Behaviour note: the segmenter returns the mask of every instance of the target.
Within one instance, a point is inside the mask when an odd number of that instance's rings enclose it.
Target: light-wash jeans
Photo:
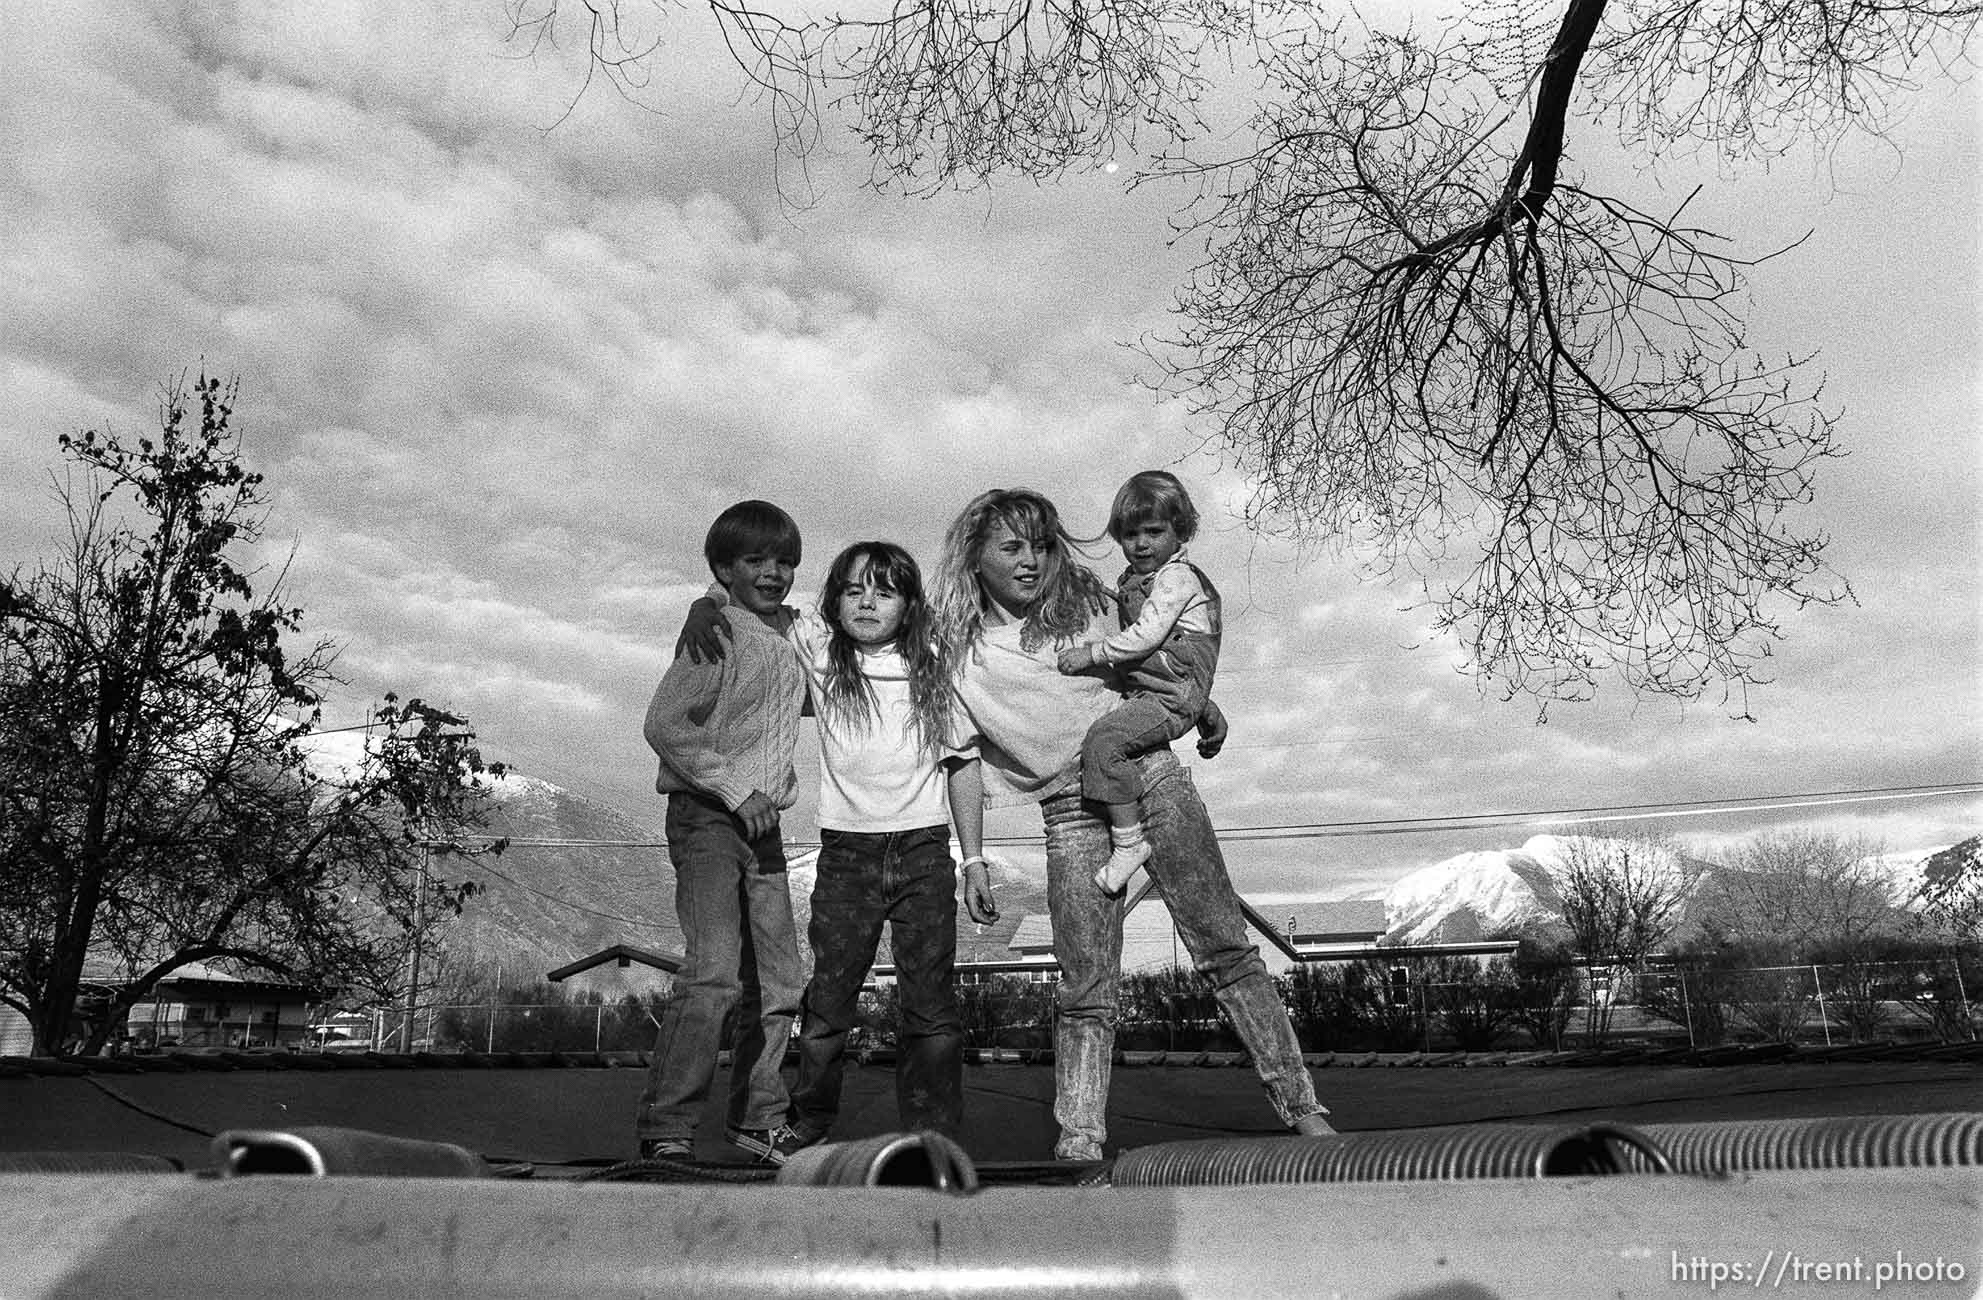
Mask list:
[[[770,1130],[787,1121],[788,1092],[780,1071],[800,998],[801,967],[781,836],[776,828],[754,841],[747,840],[741,821],[713,798],[676,792],[669,796],[665,830],[676,879],[676,910],[684,937],[685,963],[660,1022],[647,1080],[636,1110],[637,1139],[690,1139],[713,1081],[725,1019],[735,1007],[727,1123],[735,1127]]]
[[[1245,928],[1245,922],[1207,813],[1188,772],[1167,747],[1139,758],[1144,785],[1141,810],[1153,853],[1147,867],[1199,972],[1206,976],[1247,1052],[1279,1119],[1291,1128],[1302,1117],[1323,1112],[1285,1006]],[[1049,904],[1057,959],[1063,970],[1055,1027],[1056,1119],[1060,1127],[1056,1159],[1098,1159],[1106,1136],[1106,1112],[1115,1035],[1125,897],[1104,895],[1092,877],[1111,850],[1101,806],[1070,792],[1044,800]]]

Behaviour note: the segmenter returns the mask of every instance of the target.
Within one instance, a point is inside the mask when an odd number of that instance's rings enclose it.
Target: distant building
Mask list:
[[[284,981],[237,976],[203,963],[190,963],[159,982],[149,998],[134,1005],[126,1016],[122,1037],[138,1047],[271,1047],[301,1044],[308,1036],[312,1007],[321,1001],[321,993],[312,987]]]
[[[1028,915],[1004,918],[990,926],[979,926],[960,918],[955,981],[960,987],[987,984],[1000,977],[1018,978],[1035,983],[1057,983],[1061,970],[1053,955],[1051,926],[1045,915]],[[889,935],[884,931],[871,976],[873,986],[892,985],[898,972],[892,958]]]
[[[1514,953],[1515,940],[1486,940],[1464,943],[1386,944],[1387,921],[1384,903],[1377,899],[1309,901],[1260,909],[1241,897],[1240,908],[1246,921],[1273,949],[1263,955],[1272,971],[1303,963],[1373,959],[1392,961],[1407,957],[1470,956],[1482,962]],[[1004,917],[991,926],[978,926],[960,917],[957,980],[960,986],[986,982],[997,976],[1015,976],[1038,982],[1058,982],[1061,970],[1054,956],[1052,922],[1044,912]],[[1147,969],[1153,964],[1189,964],[1191,958],[1179,948],[1160,899],[1146,874],[1130,896],[1125,911],[1125,969]],[[1143,965],[1135,966],[1127,958],[1129,919],[1146,900],[1158,910],[1157,924],[1171,933],[1173,954],[1167,963],[1145,951]],[[896,975],[885,932],[872,975],[876,985],[893,983]],[[1142,949],[1151,948],[1147,933],[1141,939]]]
[[[676,953],[645,949],[625,944],[616,944],[546,973],[552,983],[570,983],[577,989],[597,993],[610,1002],[629,995],[640,997],[652,993],[667,994],[673,991],[676,976],[685,964],[685,957]]]
[[[1294,960],[1305,961],[1357,958],[1371,954],[1388,928],[1382,900],[1307,901],[1274,909],[1257,909],[1242,900],[1242,911],[1258,931]]]
[[[0,1006],[0,1056],[28,1056],[32,1049],[32,1032],[29,1023],[23,1014],[9,1006]]]

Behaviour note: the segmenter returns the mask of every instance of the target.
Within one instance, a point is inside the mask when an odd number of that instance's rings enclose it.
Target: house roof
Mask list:
[[[1387,930],[1386,907],[1381,899],[1312,902],[1262,909],[1263,913],[1273,916],[1295,943],[1317,942],[1368,941]]]
[[[685,965],[685,957],[673,953],[652,951],[625,944],[616,944],[549,972],[546,977],[553,982],[559,982],[610,962],[624,969],[635,963],[671,973],[678,973]]]
[[[226,985],[240,992],[293,992],[315,997],[318,993],[317,986],[276,977],[272,974],[254,975],[238,975],[210,963],[194,961],[186,963],[158,981],[157,991],[183,991],[194,985]],[[135,981],[113,959],[98,956],[87,959],[81,976],[85,984],[121,988]]]
[[[1050,918],[1043,914],[1027,914],[1014,930],[1008,946],[1017,954],[1037,954],[1050,953],[1053,945],[1053,932]]]

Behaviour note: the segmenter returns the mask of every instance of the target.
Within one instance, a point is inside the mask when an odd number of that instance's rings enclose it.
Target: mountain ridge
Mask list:
[[[436,871],[453,881],[473,881],[477,891],[451,926],[447,946],[465,962],[532,978],[618,943],[679,956],[684,946],[674,907],[674,878],[660,831],[618,808],[512,770],[492,783],[488,833],[512,839],[502,855],[436,858]],[[1464,942],[1560,922],[1561,904],[1549,872],[1561,864],[1569,837],[1537,834],[1515,848],[1471,851],[1416,868],[1377,894],[1385,904],[1385,942]],[[1001,920],[981,928],[959,912],[959,960],[1009,960],[1011,938],[1027,917],[1046,914],[1045,882],[1040,868],[1019,866],[994,855],[992,864]],[[792,855],[790,866],[793,902],[802,955],[811,959],[805,937],[818,853],[815,849]],[[1970,858],[1941,860],[1964,846],[1895,856],[1886,864],[1905,893],[1912,893],[1931,861],[1956,871]],[[1971,839],[1971,858],[1983,853],[1983,839]]]

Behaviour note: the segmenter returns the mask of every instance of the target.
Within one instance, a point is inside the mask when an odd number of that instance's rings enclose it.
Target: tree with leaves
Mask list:
[[[232,425],[236,386],[205,376],[164,386],[158,434],[133,445],[95,430],[59,439],[69,470],[55,485],[68,511],[66,544],[54,558],[0,580],[0,1000],[29,1020],[36,1052],[97,1051],[126,1011],[187,964],[212,962],[378,997],[401,986],[410,957],[429,936],[425,920],[459,906],[463,893],[422,869],[437,841],[480,822],[483,764],[462,721],[419,701],[385,700],[348,770],[333,770],[318,739],[320,691],[332,680],[330,645],[284,646],[300,630],[302,611],[286,604],[281,570],[269,578],[252,565],[267,513],[259,476],[246,469]]]
[[[1850,598],[1850,586],[1825,564],[1826,539],[1801,519],[1822,464],[1841,450],[1809,356],[1765,357],[1749,345],[1744,310],[1750,271],[1780,250],[1742,251],[1686,216],[1690,204],[1593,188],[1574,165],[1570,144],[1608,136],[1641,163],[1691,148],[1736,165],[1886,126],[1920,83],[1966,67],[1980,0],[1868,0],[1730,5],[1701,0],[1498,0],[1465,7],[1436,35],[1368,28],[1351,4],[1170,0],[926,0],[817,16],[713,0],[707,10],[769,114],[783,192],[803,204],[828,123],[843,123],[869,158],[872,188],[920,195],[1020,178],[1038,183],[1133,152],[1146,157],[1130,185],[1181,184],[1180,236],[1204,242],[1203,262],[1179,294],[1173,335],[1144,342],[1157,386],[1185,401],[1257,488],[1249,514],[1258,527],[1354,549],[1373,574],[1405,577],[1464,646],[1481,681],[1542,702],[1588,697],[1611,670],[1638,691],[1692,700],[1717,689],[1742,712],[1789,609]],[[504,0],[513,40],[526,50],[582,33],[589,73],[644,104],[664,94],[652,68],[675,5],[614,0]]]

